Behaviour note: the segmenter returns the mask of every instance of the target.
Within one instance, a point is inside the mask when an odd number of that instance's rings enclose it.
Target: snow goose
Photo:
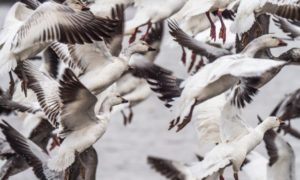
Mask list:
[[[278,127],[281,123],[281,120],[275,117],[268,117],[259,125],[247,134],[234,141],[227,143],[223,143],[219,144],[208,153],[204,157],[203,161],[196,163],[189,167],[188,167],[196,179],[202,179],[215,173],[219,171],[221,178],[223,171],[227,166],[231,164],[233,168],[234,174],[234,180],[238,180],[238,173],[245,159],[247,154],[251,152],[263,139],[263,136],[266,131],[272,128]]]
[[[22,62],[28,58],[35,55],[55,41],[71,44],[80,43],[78,44],[88,43],[92,43],[93,40],[99,41],[110,36],[115,26],[115,21],[104,18],[94,16],[90,11],[88,11],[80,0],[68,0],[62,5],[52,1],[43,3],[23,21],[17,20],[14,26],[15,30],[10,32],[7,40],[3,46],[0,53],[1,61],[0,59],[1,72],[8,72],[16,67],[17,62]],[[12,12],[8,15],[17,14],[18,8],[13,8]],[[26,89],[26,77],[23,77],[24,83],[24,89]],[[19,2],[14,6],[22,6]],[[35,22],[44,22],[38,24]],[[7,18],[17,18],[15,17],[9,17]]]
[[[174,40],[180,44],[183,47],[190,49],[194,55],[194,59],[192,59],[191,63],[188,69],[190,71],[195,64],[195,55],[198,55],[203,56],[207,58],[209,62],[212,62],[218,58],[222,57],[222,56],[234,54],[231,51],[208,44],[197,40],[188,35],[183,31],[179,28],[176,22],[169,21],[170,34],[175,38]],[[254,57],[255,54],[260,50],[266,49],[267,48],[271,48],[285,46],[287,45],[282,39],[271,34],[267,34],[259,37],[255,39],[248,44],[240,54],[242,54],[249,57]]]
[[[47,166],[47,160],[49,157],[47,153],[36,145],[35,143],[30,140],[26,138],[10,125],[6,122],[4,120],[1,124],[0,122],[0,127],[8,142],[15,152],[22,156],[26,161],[28,165],[32,167],[35,174],[39,179],[45,179],[43,180],[49,179],[58,180],[63,178],[63,173],[61,172],[57,172],[50,170]]]
[[[211,31],[210,35],[212,39],[216,40],[216,32],[214,23],[210,15],[210,12],[218,11],[217,12],[216,14],[219,18],[222,26],[220,32],[219,37],[223,39],[223,42],[227,41],[226,40],[226,27],[223,20],[221,11],[219,11],[219,9],[223,9],[227,7],[228,5],[234,1],[235,0],[204,0],[200,1],[194,0],[190,0],[185,3],[185,4],[180,10],[180,11],[173,16],[173,19],[179,21],[177,20],[188,18],[199,15],[203,14],[207,14],[206,15],[211,25]]]
[[[152,93],[152,92],[146,80],[143,79],[139,77],[134,76],[134,74],[128,73],[118,80],[116,84],[117,84],[117,92],[129,101],[128,107],[129,111],[129,116],[125,115],[124,108],[122,108],[121,112],[123,116],[125,125],[131,122],[133,117],[133,112],[132,108],[141,102],[142,102],[148,98]],[[139,57],[140,58],[144,59],[150,62],[154,62],[156,58],[160,51],[159,51],[161,43],[163,36],[163,22],[159,22],[161,23],[156,23],[151,29],[148,35],[145,40],[149,45],[158,50],[154,51],[148,52],[144,55],[136,55],[132,57],[134,62],[135,61],[139,61]]]
[[[232,25],[231,26],[231,31],[235,33],[241,34],[249,30],[252,26],[255,21],[257,15],[261,14],[268,13],[279,16],[285,18],[295,20],[299,20],[300,18],[299,10],[300,6],[295,4],[290,4],[289,2],[283,3],[277,2],[279,1],[265,0],[262,1],[258,0],[252,1],[250,5],[248,0],[241,0],[237,12],[235,19]]]
[[[251,88],[246,85],[248,81],[252,78],[261,76],[268,71],[282,67],[287,63],[265,59],[257,59],[246,57],[239,55],[231,55],[229,56],[224,56],[211,63],[207,65],[195,74],[187,79],[185,85],[179,98],[176,103],[177,107],[174,108],[178,111],[176,112],[177,117],[171,122],[170,127],[173,127],[178,124],[177,132],[182,129],[191,119],[193,111],[196,105],[202,103],[208,99],[220,94],[232,87],[236,84],[241,81],[244,86],[240,86],[245,90],[240,92],[238,97],[243,97],[245,93],[248,94],[252,94],[256,91],[251,87]],[[246,100],[249,98],[243,99],[240,100]],[[179,125],[178,123],[181,121],[182,121]]]
[[[102,47],[100,52],[96,48],[86,48],[87,45],[79,46],[85,49],[85,54],[79,51],[75,53],[81,58],[76,58],[80,64],[86,64],[86,69],[84,73],[80,78],[83,84],[93,93],[97,95],[114,83],[127,72],[131,72],[134,76],[146,79],[151,86],[151,89],[155,92],[159,92],[162,96],[159,98],[164,101],[167,106],[172,100],[171,93],[175,96],[179,94],[178,84],[178,80],[174,77],[172,72],[161,67],[151,62],[144,59],[140,59],[135,61],[131,56],[139,53],[143,54],[150,51],[150,52],[156,50],[150,46],[144,41],[139,40],[131,44],[127,47],[123,49],[118,57],[115,57],[110,54],[106,46]],[[98,64],[99,63],[104,65],[99,66],[93,65],[94,63]],[[101,58],[96,56],[101,52]],[[69,58],[69,54],[63,57]],[[98,76],[99,77],[106,77],[99,80]],[[92,54],[87,52],[95,51]],[[95,46],[94,44],[88,46]],[[77,50],[78,45],[75,47]],[[97,61],[94,59],[97,58]]]
[[[70,166],[75,161],[75,152],[81,153],[95,143],[104,133],[110,119],[110,111],[112,106],[126,102],[123,98],[116,94],[111,94],[104,100],[100,109],[100,114],[95,114],[95,106],[97,99],[79,80],[70,69],[66,69],[59,83],[49,77],[38,72],[37,70],[33,71],[34,68],[30,68],[31,73],[26,74],[30,81],[29,86],[36,94],[42,109],[47,116],[49,121],[54,127],[58,128],[58,136],[64,139],[58,150],[58,154],[50,159],[48,162],[48,166],[52,169],[57,170],[63,170]],[[24,69],[27,70],[27,65],[25,64]],[[74,138],[78,143],[74,144]],[[81,108],[85,106],[85,110]]]
[[[175,1],[169,0],[162,1],[158,0],[153,1],[143,0],[135,0],[135,6],[137,6],[137,12],[136,12],[134,17],[130,20],[125,23],[125,34],[132,34],[131,38],[129,39],[129,43],[132,43],[136,38],[136,33],[138,32],[138,28],[147,24],[148,26],[146,32],[141,38],[143,40],[148,35],[150,28],[151,30],[152,23],[155,23],[163,20],[169,17],[178,11],[184,4],[187,0],[179,0]]]

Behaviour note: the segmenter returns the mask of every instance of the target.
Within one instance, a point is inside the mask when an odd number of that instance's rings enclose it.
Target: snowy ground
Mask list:
[[[111,123],[104,137],[95,144],[99,157],[99,162],[97,175],[97,179],[112,180],[155,180],[163,180],[164,178],[150,169],[146,162],[147,155],[154,155],[187,162],[195,161],[194,154],[197,150],[195,134],[192,123],[180,132],[167,131],[168,124],[172,117],[171,113],[165,108],[155,96],[153,96],[135,108],[134,109],[135,114],[132,124],[127,127],[123,127],[121,116],[117,115],[113,116]],[[257,125],[257,120],[256,115],[259,114],[265,118],[284,95],[300,87],[300,81],[298,81],[300,73],[300,67],[291,66],[286,68],[268,84],[260,90],[260,93],[254,98],[254,102],[245,109],[243,118],[253,126]],[[181,52],[178,46],[170,47],[164,43],[161,49],[161,54],[156,62],[175,71],[177,75],[182,75],[184,71],[179,62]],[[300,166],[300,142],[291,137],[287,136],[286,138],[293,147],[296,154],[296,167],[297,177],[300,177],[300,171],[298,171]],[[14,180],[35,179],[31,169],[10,179]],[[6,11],[8,6],[0,5],[0,25]],[[264,145],[260,145],[257,149],[265,155]],[[291,124],[296,127],[300,127],[300,121],[295,121]],[[20,128],[19,121],[12,121]],[[2,85],[6,82],[1,77],[0,81]],[[233,179],[230,175],[228,180]],[[293,46],[297,46],[295,42]]]

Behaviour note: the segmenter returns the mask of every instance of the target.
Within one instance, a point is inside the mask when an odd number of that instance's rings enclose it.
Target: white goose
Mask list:
[[[58,135],[64,139],[59,148],[57,156],[51,158],[48,162],[49,168],[56,170],[63,170],[70,166],[74,161],[76,152],[80,153],[95,143],[104,133],[108,125],[110,118],[110,111],[112,106],[126,102],[123,98],[116,94],[111,94],[104,100],[100,109],[100,113],[99,115],[95,113],[95,106],[97,99],[77,78],[70,69],[66,69],[59,83],[54,80],[50,77],[42,74],[33,68],[29,68],[31,72],[27,74],[30,82],[29,87],[34,90],[41,106],[51,124],[58,129]],[[28,64],[24,64],[24,68],[27,73]],[[73,144],[75,140],[77,143]]]
[[[246,80],[248,78],[259,77],[268,71],[277,68],[284,66],[287,62],[279,62],[271,60],[265,59],[256,59],[242,56],[238,54],[236,55],[224,56],[211,63],[207,65],[195,74],[187,79],[183,90],[176,104],[177,106],[177,117],[171,122],[170,129],[176,125],[181,121],[182,121],[178,126],[177,131],[181,130],[191,119],[193,111],[195,106],[211,98],[224,92],[232,87],[240,81]],[[247,94],[251,94],[255,93],[254,88],[244,88],[241,86],[243,89],[248,91]],[[237,105],[239,105],[241,101],[237,101]]]
[[[222,143],[218,145],[214,148],[204,157],[203,161],[196,163],[189,168],[194,176],[198,179],[202,179],[215,173],[219,172],[222,178],[223,169],[230,164],[232,164],[234,175],[235,180],[238,180],[238,173],[245,159],[247,154],[251,152],[263,139],[264,133],[268,130],[279,126],[281,122],[278,118],[274,117],[268,117],[259,125],[247,134],[235,140],[228,143]]]

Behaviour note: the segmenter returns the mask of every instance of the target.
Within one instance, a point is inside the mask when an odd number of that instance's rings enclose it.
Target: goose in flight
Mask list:
[[[177,125],[178,128],[177,131],[181,130],[186,124],[190,122],[195,106],[209,99],[226,91],[232,87],[239,82],[243,82],[240,87],[245,90],[238,93],[238,97],[236,102],[238,106],[245,104],[239,101],[241,100],[245,102],[248,98],[244,99],[243,100],[244,94],[255,94],[256,90],[254,88],[247,86],[247,80],[249,84],[251,78],[257,77],[261,77],[265,73],[270,71],[273,69],[277,69],[283,67],[287,62],[276,61],[267,59],[258,59],[246,57],[238,54],[234,55],[224,56],[207,65],[195,74],[191,76],[186,80],[185,85],[180,96],[175,104],[178,107],[174,107],[177,111],[175,119],[171,121],[169,130],[170,129]]]
[[[227,166],[231,164],[233,168],[234,174],[234,179],[238,180],[238,173],[245,159],[247,154],[251,152],[263,139],[263,135],[267,130],[278,127],[282,123],[281,120],[275,117],[267,117],[262,123],[252,130],[245,135],[235,140],[228,143],[221,143],[214,147],[209,153],[205,155],[203,161],[196,163],[189,167],[193,175],[197,179],[202,179],[208,176],[212,175],[217,172],[219,172],[222,179],[222,172]]]
[[[168,25],[170,29],[170,34],[174,37],[174,41],[176,41],[179,45],[192,51],[193,55],[194,55],[188,69],[189,73],[195,64],[196,56],[197,55],[208,59],[208,63],[212,62],[221,57],[227,55],[231,55],[235,52],[209,44],[195,39],[184,32],[178,25],[175,21],[169,21]],[[254,56],[259,50],[263,50],[267,48],[272,48],[285,46],[288,44],[282,39],[273,34],[267,34],[259,37],[251,41],[240,53],[246,55],[250,57],[254,57]]]
[[[36,94],[40,105],[51,124],[58,129],[58,136],[63,139],[63,141],[60,146],[57,155],[51,158],[48,162],[48,166],[52,169],[60,171],[64,170],[74,162],[75,158],[75,152],[81,153],[92,145],[103,135],[108,125],[110,118],[110,111],[112,106],[126,102],[123,98],[116,94],[111,94],[104,100],[100,109],[100,114],[95,114],[95,106],[97,99],[79,80],[69,68],[65,70],[59,83],[54,80],[50,77],[41,73],[37,70],[34,71],[35,68],[29,68],[31,72],[26,74],[29,79],[29,86]],[[30,64],[24,64],[25,72]],[[74,144],[74,139],[78,143]]]

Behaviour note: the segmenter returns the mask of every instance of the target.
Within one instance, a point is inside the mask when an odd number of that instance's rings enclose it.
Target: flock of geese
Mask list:
[[[2,116],[0,126],[4,138],[0,138],[0,157],[6,160],[0,171],[0,179],[7,179],[31,167],[38,180],[80,179],[91,180],[96,179],[97,153],[93,146],[104,134],[109,124],[112,113],[121,112],[125,125],[131,123],[133,116],[132,108],[147,99],[152,93],[156,94],[173,116],[166,130],[180,131],[193,120],[198,140],[203,144],[213,144],[212,148],[203,156],[198,156],[199,161],[187,164],[182,162],[151,156],[147,157],[149,165],[162,175],[171,180],[224,180],[223,172],[227,168],[232,168],[234,180],[239,180],[239,171],[244,171],[250,180],[295,180],[295,160],[293,148],[285,139],[280,132],[300,138],[300,133],[290,125],[290,120],[300,117],[300,89],[283,98],[270,114],[270,116],[263,119],[259,117],[259,125],[253,128],[243,118],[242,111],[263,86],[273,79],[285,66],[300,64],[300,48],[292,48],[275,57],[269,49],[286,46],[289,41],[296,41],[300,34],[300,1],[296,0],[133,0],[98,0],[92,1],[70,0],[51,0],[43,2],[36,0],[20,0],[10,7],[0,33],[0,75],[9,77],[10,81],[6,90],[0,88],[0,112]],[[188,76],[180,79],[171,71],[154,63],[159,53],[165,27],[164,22],[168,25],[168,30],[182,56],[178,58],[186,68]],[[12,114],[22,120],[26,134],[20,133],[4,117]],[[269,25],[272,20],[289,38],[281,38],[276,34],[269,34]],[[253,150],[264,140],[269,159]],[[199,33],[201,37],[206,29],[210,29],[206,39],[200,41],[195,38]],[[125,18],[129,8],[135,8],[135,13],[132,19]],[[217,37],[216,23],[220,24],[219,33]],[[129,42],[122,39],[129,36]],[[129,108],[129,114],[124,113]]]

